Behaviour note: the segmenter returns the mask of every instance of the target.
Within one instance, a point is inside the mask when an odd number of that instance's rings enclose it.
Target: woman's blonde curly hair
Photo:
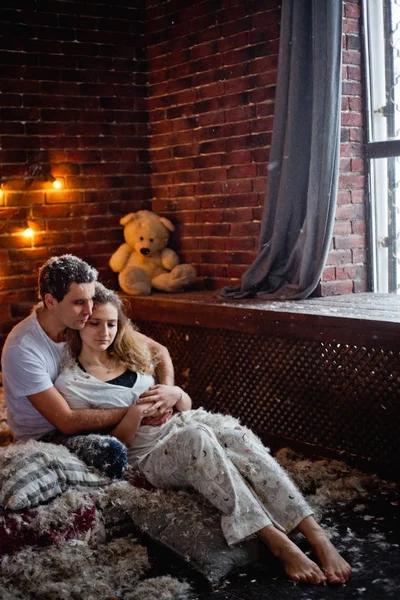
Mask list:
[[[140,344],[135,333],[136,329],[124,312],[123,300],[119,297],[117,293],[105,287],[102,283],[95,282],[95,294],[93,298],[94,308],[98,305],[110,303],[117,309],[118,317],[117,333],[113,342],[107,350],[108,355],[113,358],[130,370],[145,373],[153,374],[154,370],[154,357],[152,357],[148,348]],[[66,338],[67,344],[70,354],[73,358],[77,358],[81,352],[82,346],[82,341],[78,330],[68,330]]]

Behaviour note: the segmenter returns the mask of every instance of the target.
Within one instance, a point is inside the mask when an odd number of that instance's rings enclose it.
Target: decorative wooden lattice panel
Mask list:
[[[229,412],[257,432],[310,444],[385,464],[397,464],[400,458],[399,413],[398,407],[400,383],[400,353],[395,351],[309,341],[262,336],[240,332],[152,322],[138,322],[140,330],[169,348],[176,368],[176,380],[192,397],[194,404],[214,411]]]

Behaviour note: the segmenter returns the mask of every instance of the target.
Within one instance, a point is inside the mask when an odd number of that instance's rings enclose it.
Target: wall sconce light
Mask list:
[[[51,175],[49,178],[49,180],[52,184],[54,188],[54,189],[59,190],[63,188],[64,186],[64,181],[60,178],[55,178],[55,177]]]
[[[33,229],[28,227],[22,233],[23,236],[30,239],[33,238],[34,234],[34,230]]]
[[[35,232],[35,229],[34,222],[30,220],[28,220],[23,223],[24,230],[21,232],[24,237],[33,241]]]
[[[43,168],[40,166],[34,171],[32,176],[25,180],[25,192],[31,187],[35,180],[38,181],[47,182],[51,183],[55,190],[60,190],[64,188],[64,177],[57,177],[53,176],[50,172],[43,174]],[[0,184],[0,200],[2,200],[4,193],[4,180]],[[30,170],[33,171],[33,169]]]

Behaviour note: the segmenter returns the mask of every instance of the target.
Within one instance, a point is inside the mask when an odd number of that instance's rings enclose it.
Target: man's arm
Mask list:
[[[149,402],[153,403],[157,414],[150,419],[150,411],[147,411],[146,425],[160,425],[171,417],[170,409],[177,403],[180,398],[181,389],[174,385],[174,369],[171,357],[167,348],[150,338],[138,332],[135,332],[138,337],[140,342],[149,348],[153,361],[156,365],[156,378],[158,385],[152,387],[150,395],[147,392],[139,398],[138,404]]]
[[[99,430],[106,430],[116,426],[128,412],[128,408],[102,409],[85,409],[73,411],[58,390],[54,386],[42,392],[29,395],[28,398],[41,415],[63,434],[71,435]],[[173,385],[174,379],[174,371],[172,361],[167,348],[143,334],[136,332],[140,342],[148,346],[156,367],[157,380],[162,382],[166,385]],[[154,414],[157,409],[148,411],[149,415]]]
[[[126,414],[130,408],[101,409],[87,409],[72,411],[66,401],[54,386],[45,391],[27,396],[29,400],[42,416],[47,419],[50,423],[62,433],[66,435],[71,435],[99,430],[105,430],[115,426]]]
[[[170,353],[166,347],[146,336],[136,331],[135,334],[138,338],[139,342],[148,347],[150,351],[153,361],[156,366],[155,369],[157,382],[166,385],[174,385],[174,369]]]

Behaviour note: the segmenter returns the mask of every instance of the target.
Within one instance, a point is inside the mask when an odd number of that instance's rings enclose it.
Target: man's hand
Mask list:
[[[151,410],[147,408],[144,410],[144,414],[154,415],[157,414],[157,416],[163,415],[168,410],[174,407],[177,402],[182,398],[182,390],[177,386],[173,386],[158,384],[157,385],[151,386],[148,391],[144,392],[140,397],[136,405],[140,405],[144,403],[153,403]]]

